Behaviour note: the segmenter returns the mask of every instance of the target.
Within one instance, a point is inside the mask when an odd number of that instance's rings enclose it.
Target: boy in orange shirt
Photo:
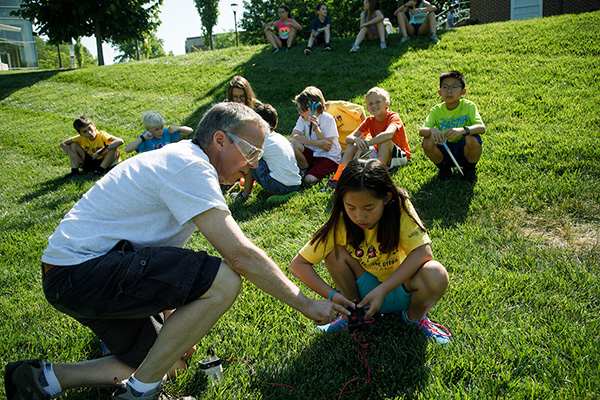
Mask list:
[[[387,91],[378,87],[374,87],[367,92],[365,99],[367,111],[371,114],[354,132],[346,137],[347,146],[335,175],[328,183],[325,189],[334,188],[345,165],[353,159],[358,158],[376,157],[390,169],[396,167],[406,165],[411,154],[409,148],[404,125],[396,112],[389,111],[390,97]]]

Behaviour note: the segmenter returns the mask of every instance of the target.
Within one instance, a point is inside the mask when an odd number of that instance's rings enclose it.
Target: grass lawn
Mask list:
[[[298,116],[292,98],[308,85],[318,86],[329,100],[344,99],[364,105],[364,92],[379,85],[391,93],[391,110],[398,112],[405,123],[413,155],[409,165],[393,173],[394,182],[406,189],[430,233],[435,258],[445,265],[450,275],[450,287],[442,300],[430,313],[431,319],[451,329],[455,344],[443,348],[424,340],[416,330],[402,325],[396,316],[382,317],[364,333],[366,365],[361,359],[349,334],[325,335],[315,332],[311,321],[245,282],[238,300],[201,343],[188,371],[170,385],[171,391],[207,399],[337,398],[349,380],[344,399],[443,399],[482,398],[547,399],[600,398],[600,112],[600,34],[600,12],[466,27],[442,34],[438,46],[421,37],[400,45],[398,35],[391,35],[387,50],[380,50],[377,42],[364,44],[357,54],[348,54],[352,39],[332,40],[332,54],[317,46],[309,57],[303,54],[304,43],[287,53],[272,54],[267,46],[244,47],[73,71],[6,72],[0,74],[0,294],[0,363],[46,355],[53,362],[75,362],[99,356],[99,342],[89,331],[48,305],[41,290],[40,256],[61,218],[95,181],[91,175],[63,181],[70,165],[57,144],[75,134],[71,122],[82,113],[92,118],[97,127],[130,142],[142,132],[141,113],[145,110],[158,110],[169,124],[195,126],[211,104],[225,98],[225,85],[235,74],[248,78],[260,100],[272,104],[280,114],[279,132],[289,135]],[[441,101],[437,94],[439,73],[455,68],[467,75],[467,98],[476,103],[487,127],[477,183],[436,180],[436,168],[424,156],[417,133],[432,106]],[[246,204],[231,204],[231,211],[248,237],[266,251],[287,274],[291,259],[328,216],[331,195],[318,192],[320,185],[303,190],[282,205],[265,205],[266,194],[259,188]],[[209,385],[196,364],[211,346],[224,361],[224,379],[217,385]],[[68,392],[66,399],[108,398],[109,391],[90,389]],[[215,252],[198,232],[187,244],[188,248]],[[317,268],[327,280],[323,264]],[[295,280],[310,297],[307,288]]]

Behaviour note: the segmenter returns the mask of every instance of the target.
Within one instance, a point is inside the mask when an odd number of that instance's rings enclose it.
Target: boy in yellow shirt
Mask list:
[[[111,135],[103,131],[98,131],[89,117],[81,116],[74,121],[73,125],[79,135],[70,138],[61,142],[60,146],[69,157],[71,166],[71,172],[65,176],[68,178],[78,175],[80,168],[87,172],[93,171],[95,174],[100,176],[105,174],[109,168],[114,166],[119,162],[120,154],[117,149],[124,143],[122,139]]]

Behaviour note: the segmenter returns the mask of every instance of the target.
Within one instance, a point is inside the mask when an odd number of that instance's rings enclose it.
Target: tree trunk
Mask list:
[[[62,59],[60,48],[60,45],[57,45],[58,54],[59,64],[59,68],[61,69],[63,68]]]
[[[104,66],[104,60],[102,46],[102,32],[99,26],[97,24],[95,27],[95,33],[98,57],[97,58],[99,67],[100,66]]]

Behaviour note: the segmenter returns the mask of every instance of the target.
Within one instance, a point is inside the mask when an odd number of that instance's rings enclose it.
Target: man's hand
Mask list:
[[[308,318],[314,320],[317,325],[323,325],[329,323],[335,319],[338,313],[340,313],[346,316],[350,316],[350,312],[343,306],[324,299],[318,300],[312,300],[312,303],[309,307],[303,314]]]

